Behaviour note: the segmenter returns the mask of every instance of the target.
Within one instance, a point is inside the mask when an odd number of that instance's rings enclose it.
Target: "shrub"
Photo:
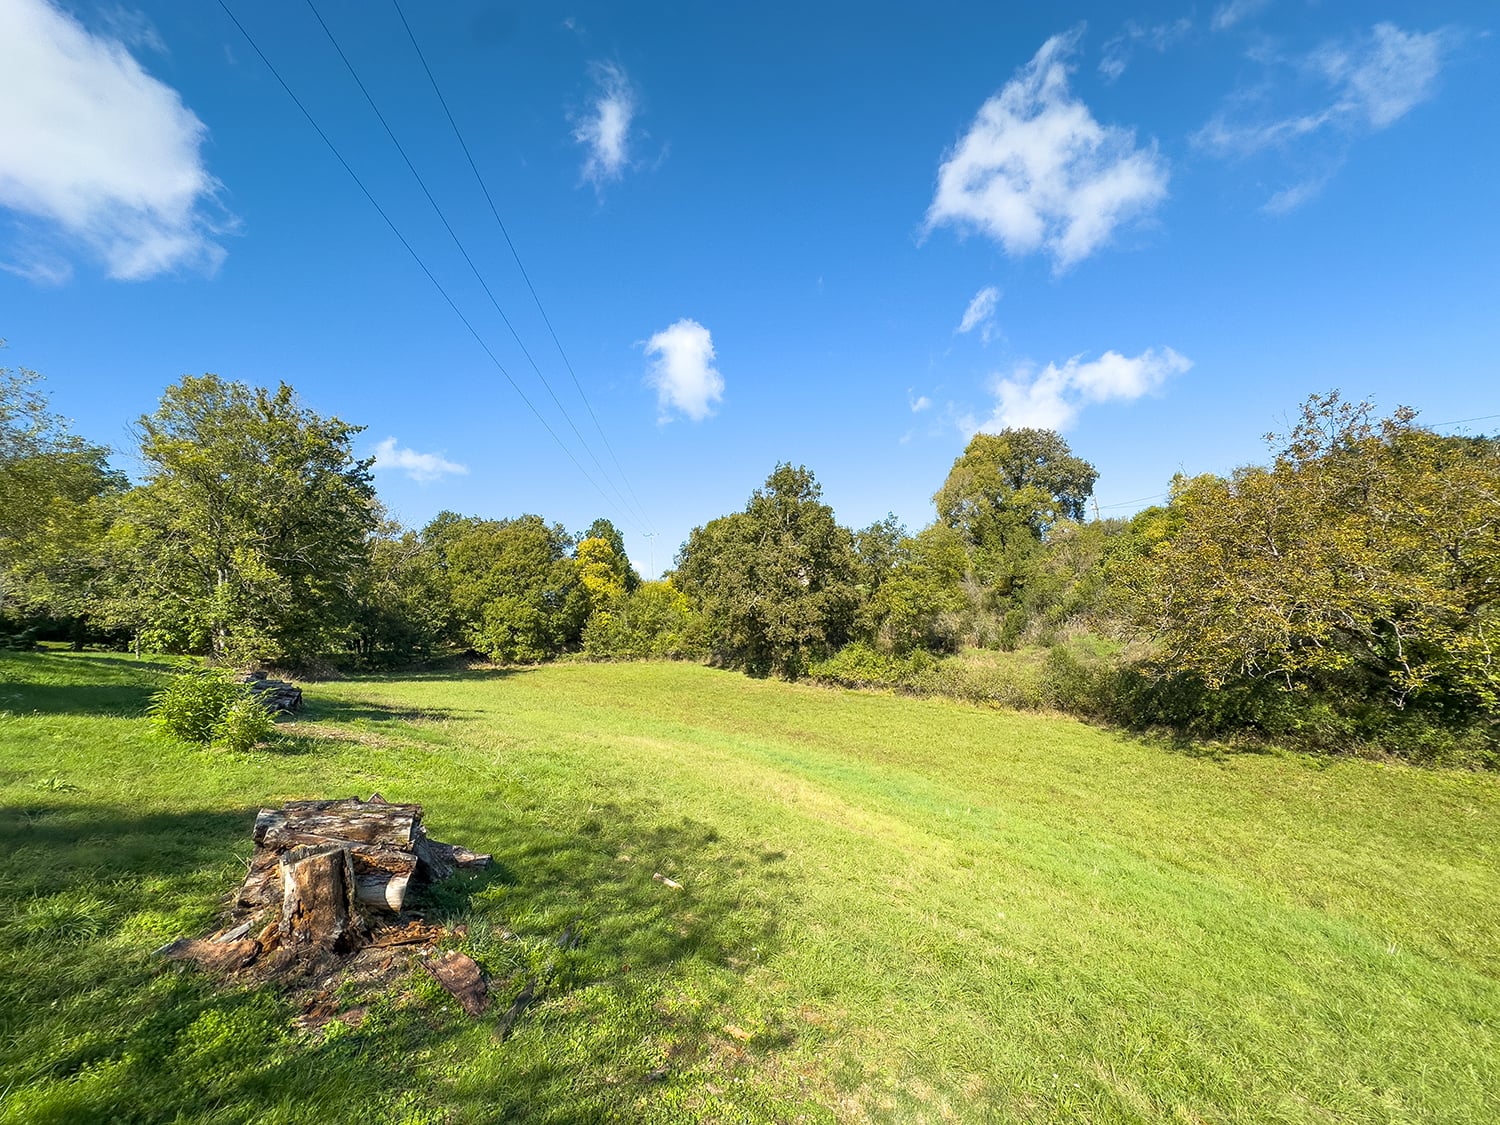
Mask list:
[[[252,696],[247,694],[231,702],[212,731],[212,743],[231,751],[247,752],[271,737],[275,730],[274,720],[261,703]]]
[[[220,669],[176,675],[167,686],[153,696],[148,712],[157,728],[182,740],[203,744],[216,743],[235,750],[247,750],[269,736],[274,728],[273,720],[245,685],[236,682],[230,674]]]

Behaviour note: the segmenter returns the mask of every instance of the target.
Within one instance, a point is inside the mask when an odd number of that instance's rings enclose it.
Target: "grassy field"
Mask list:
[[[1500,780],[1480,775],[1275,755],[1196,756],[1058,718],[761,681],[687,665],[585,665],[312,684],[307,713],[273,750],[240,756],[188,748],[157,735],[139,715],[164,665],[100,656],[0,653],[0,1122],[1162,1121],[1485,1122],[1500,1119]],[[554,986],[502,1043],[493,1014],[474,1021],[417,971],[355,1025],[296,1031],[288,999],[272,990],[216,990],[202,974],[153,961],[153,947],[210,929],[218,902],[241,878],[255,808],[292,797],[370,795],[423,803],[433,835],[496,854],[495,870],[444,886],[431,909],[469,927],[461,945],[486,967],[501,1008],[540,965],[555,965]],[[559,950],[564,929],[584,940]]]

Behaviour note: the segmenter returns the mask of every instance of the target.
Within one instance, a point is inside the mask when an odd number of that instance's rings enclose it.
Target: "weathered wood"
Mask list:
[[[449,950],[423,961],[424,968],[451,994],[458,1000],[465,1013],[471,1016],[479,1016],[488,1005],[488,993],[478,966],[471,958],[457,951]]]
[[[360,904],[385,910],[399,914],[404,906],[405,896],[418,865],[418,856],[395,848],[356,845],[350,848],[350,852],[355,880],[355,898]]]
[[[405,898],[418,867],[418,858],[415,854],[391,847],[350,844],[348,848],[354,872],[355,899],[362,905],[397,913],[404,908]],[[258,847],[253,857],[249,871],[237,895],[236,904],[242,908],[268,905],[279,900],[283,892],[282,878],[279,867],[280,852],[267,847]],[[336,840],[313,838],[302,842],[299,846],[324,846],[342,843]]]
[[[420,829],[421,805],[363,802],[356,797],[346,800],[289,802],[280,809],[260,809],[252,832],[255,844],[280,850],[301,845],[335,840],[413,850]]]
[[[475,852],[463,847],[440,842],[429,838],[419,824],[414,849],[420,861],[423,875],[430,881],[437,882],[447,878],[457,870],[477,870],[487,868],[492,862],[492,856]]]
[[[362,942],[366,928],[354,896],[355,878],[349,848],[336,844],[298,846],[282,856],[280,862],[283,885],[283,901],[279,933],[284,946],[343,952],[356,948]]]

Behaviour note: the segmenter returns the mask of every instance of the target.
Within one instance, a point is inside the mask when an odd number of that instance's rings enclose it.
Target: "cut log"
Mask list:
[[[289,802],[281,809],[260,809],[252,832],[255,844],[279,850],[299,845],[334,840],[412,850],[420,830],[421,806],[363,802],[356,797],[346,800]]]
[[[354,875],[355,900],[363,906],[399,913],[404,907],[406,895],[418,867],[418,855],[397,848],[372,845],[348,844]],[[265,906],[279,900],[284,893],[278,851],[263,846],[257,849],[244,882],[237,893],[236,905],[242,908]],[[297,845],[303,847],[336,845],[345,846],[337,839],[313,838]]]
[[[367,928],[355,899],[355,877],[349,849],[337,844],[297,846],[279,859],[284,891],[279,935],[284,946],[346,953],[362,944]]]

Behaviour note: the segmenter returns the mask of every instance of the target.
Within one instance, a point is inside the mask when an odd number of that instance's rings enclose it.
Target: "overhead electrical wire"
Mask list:
[[[313,0],[305,0],[308,7],[420,188],[456,247],[555,405],[609,487],[614,490],[620,506],[643,534],[649,522],[631,508],[582,434],[527,347],[418,170],[336,37],[319,12]]]
[[[547,432],[580,473],[612,507],[616,503],[583,466],[505,367],[481,335],[345,158],[229,7],[225,0],[218,0],[219,5],[360,190],[502,375]]]
[[[555,346],[620,477],[642,515],[646,514],[600,422],[535,288],[458,124],[398,0],[392,0],[392,4],[461,148],[499,229]],[[647,524],[655,531],[647,515]]]

